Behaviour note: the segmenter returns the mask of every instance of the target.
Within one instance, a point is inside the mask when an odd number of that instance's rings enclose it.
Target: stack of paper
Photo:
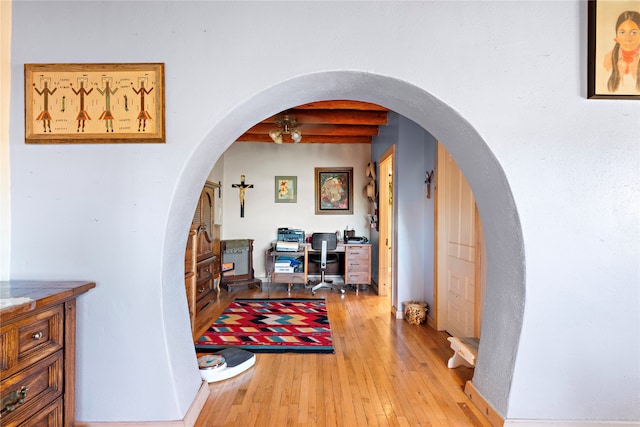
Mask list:
[[[276,246],[276,251],[289,251],[293,252],[298,251],[298,242],[296,241],[277,241]]]
[[[279,259],[275,261],[274,266],[274,272],[279,273],[293,273],[294,271],[294,266],[292,265],[290,260],[284,259]]]

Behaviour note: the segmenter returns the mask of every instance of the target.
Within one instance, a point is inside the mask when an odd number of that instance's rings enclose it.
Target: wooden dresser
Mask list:
[[[75,413],[75,362],[76,298],[96,286],[94,282],[66,281],[55,282],[33,281],[9,281],[0,283],[0,299],[3,305],[0,311],[0,394],[1,398],[0,423],[3,427],[42,425],[53,427],[73,425]]]
[[[192,328],[195,333],[196,317],[209,303],[213,301],[219,292],[221,277],[220,226],[215,224],[215,191],[219,188],[219,184],[207,181],[200,195],[189,232],[185,254],[185,286]]]

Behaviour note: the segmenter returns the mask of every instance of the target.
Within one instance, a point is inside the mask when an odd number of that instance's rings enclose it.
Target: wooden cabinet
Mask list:
[[[345,284],[355,285],[356,293],[359,291],[359,285],[370,285],[371,279],[371,245],[361,245],[349,244],[345,246],[345,272],[344,276]]]
[[[76,297],[96,286],[93,282],[46,282],[10,281],[0,283],[0,298],[12,304],[0,310],[1,323],[0,328],[0,389],[1,399],[0,416],[4,427],[33,425],[60,426],[73,426],[75,409],[75,354]]]
[[[197,233],[196,229],[192,226],[189,232],[185,253],[185,285],[189,314],[189,315],[193,333],[195,328],[196,306],[196,268],[197,264],[196,259],[196,239],[195,237]]]
[[[273,247],[267,250],[265,254],[265,260],[266,272],[270,279],[270,283],[283,283],[288,285],[288,292],[291,292],[291,288],[293,284],[307,284],[308,278],[308,249],[306,245],[296,252],[284,251],[278,251]],[[292,272],[278,272],[275,268],[275,261],[282,257],[294,258],[300,261],[302,271]]]
[[[219,184],[207,181],[200,195],[189,232],[185,253],[185,286],[192,328],[193,333],[196,323],[196,318],[203,308],[213,301],[219,291],[221,263],[220,248],[220,227],[214,223],[215,217],[215,191],[219,188]]]

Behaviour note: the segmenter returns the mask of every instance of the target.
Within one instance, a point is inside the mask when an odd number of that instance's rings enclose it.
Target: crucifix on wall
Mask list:
[[[238,188],[239,190],[240,204],[240,217],[243,218],[244,216],[244,210],[245,192],[247,188],[253,188],[253,184],[246,184],[245,181],[245,175],[241,175],[241,179],[239,184],[232,184],[233,189],[234,188]]]

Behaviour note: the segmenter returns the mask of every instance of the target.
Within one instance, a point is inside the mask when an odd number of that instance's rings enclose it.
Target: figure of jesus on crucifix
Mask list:
[[[244,210],[245,192],[247,188],[253,188],[253,184],[246,184],[245,181],[245,175],[241,175],[241,179],[239,184],[232,184],[233,189],[234,188],[238,188],[239,190],[240,204],[240,214],[241,218],[244,218]]]

